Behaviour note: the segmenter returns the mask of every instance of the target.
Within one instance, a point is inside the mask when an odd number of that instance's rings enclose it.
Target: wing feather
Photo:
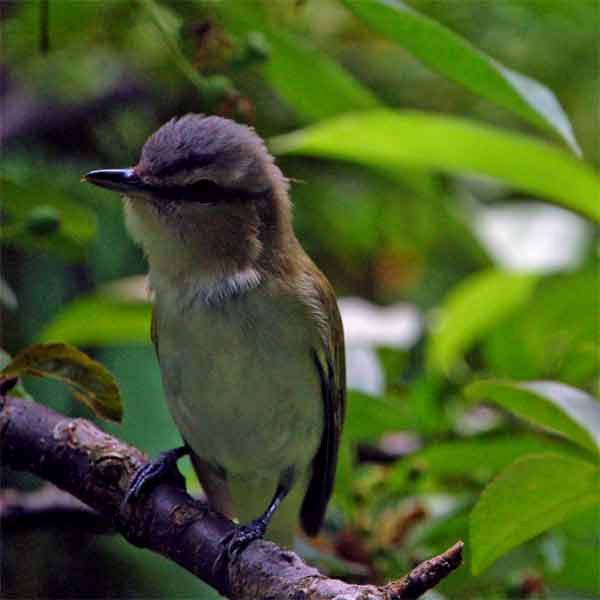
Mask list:
[[[316,368],[320,376],[325,419],[324,430],[320,446],[313,462],[313,473],[301,509],[301,521],[303,529],[308,535],[313,536],[317,534],[322,525],[327,505],[333,490],[339,445],[345,414],[346,390],[344,344],[343,328],[334,291],[325,276],[311,264],[311,281],[318,281],[314,287],[313,304],[318,314],[317,323],[319,334],[317,344],[312,350]]]

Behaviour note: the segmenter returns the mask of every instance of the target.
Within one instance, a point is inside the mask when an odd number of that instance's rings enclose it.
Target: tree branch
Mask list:
[[[255,600],[261,598],[303,598],[307,600],[402,600],[415,598],[434,586],[462,563],[462,541],[443,554],[423,563],[402,579],[382,587],[349,584],[325,576],[306,564],[295,554],[266,541],[258,541],[249,545],[234,562],[214,571],[213,566],[223,547],[220,541],[235,525],[221,515],[212,512],[203,504],[191,498],[177,480],[162,483],[150,494],[131,507],[121,510],[121,504],[134,472],[148,460],[140,451],[107,434],[87,420],[65,417],[40,404],[15,397],[4,397],[0,409],[1,463],[16,469],[27,470],[65,490],[114,523],[117,529],[131,542],[159,553],[171,559],[215,588],[222,594],[236,600]]]
[[[67,523],[72,527],[80,527],[97,533],[114,531],[111,523],[90,507],[70,494],[47,482],[40,488],[31,492],[23,492],[12,489],[5,489],[0,491],[0,526],[3,530],[32,527],[41,527],[49,525],[55,525],[59,522]]]

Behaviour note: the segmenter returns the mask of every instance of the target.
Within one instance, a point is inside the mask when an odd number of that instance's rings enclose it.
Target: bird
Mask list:
[[[150,488],[187,453],[212,509],[239,523],[225,541],[229,558],[237,554],[251,542],[262,537],[291,549],[299,522],[307,535],[315,536],[321,528],[333,488],[346,404],[344,339],[342,323],[333,287],[302,248],[294,233],[288,182],[259,135],[250,127],[222,117],[189,114],[169,120],[147,139],[135,167],[97,170],[85,174],[83,180],[122,195],[127,230],[143,249],[149,265],[148,279],[153,298],[151,332],[168,407],[184,445],[166,452],[137,471],[125,500],[133,501]]]

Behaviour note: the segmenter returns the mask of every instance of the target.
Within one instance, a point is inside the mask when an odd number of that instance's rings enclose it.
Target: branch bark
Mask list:
[[[224,517],[211,511],[203,504],[191,498],[176,479],[162,483],[150,494],[131,507],[121,510],[122,501],[133,474],[148,460],[139,450],[104,432],[87,420],[63,416],[40,404],[16,397],[3,397],[0,409],[0,437],[1,463],[16,469],[27,470],[65,490],[114,523],[117,529],[133,544],[153,550],[174,561],[212,586],[222,594],[234,600],[301,598],[308,600],[396,600],[413,599],[432,588],[461,564],[463,543],[459,542],[443,554],[421,564],[400,580],[381,587],[349,584],[325,576],[306,564],[295,554],[266,541],[258,541],[249,545],[236,560],[215,571],[212,567],[223,548],[220,541],[235,525]]]

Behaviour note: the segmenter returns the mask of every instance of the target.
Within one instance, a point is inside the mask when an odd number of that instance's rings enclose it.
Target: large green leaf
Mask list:
[[[537,282],[537,276],[511,273],[490,269],[475,274],[461,281],[444,300],[440,309],[439,317],[433,327],[427,348],[427,358],[429,366],[447,371],[475,342],[479,340],[499,322],[525,303],[532,293]]]
[[[48,324],[39,337],[39,341],[48,342],[60,340],[79,345],[102,345],[145,344],[150,343],[150,330],[151,308],[149,304],[141,302],[127,302],[115,300],[103,295],[94,295],[79,298],[68,305]]]
[[[398,43],[427,65],[449,79],[464,85],[467,89],[514,112],[528,121],[558,133],[576,153],[581,154],[574,136],[570,122],[553,93],[542,84],[504,66],[475,47],[465,39],[434,20],[416,11],[399,0],[342,0],[345,5],[374,29]]]
[[[391,400],[374,396],[351,390],[348,394],[347,411],[344,429],[344,440],[351,443],[370,440],[376,440],[386,432],[395,431],[406,429],[409,423],[401,405]]]
[[[377,108],[380,104],[372,93],[356,80],[337,63],[326,55],[308,46],[295,36],[282,31],[269,33],[267,37],[272,47],[272,56],[265,66],[265,72],[269,80],[278,92],[298,113],[306,121],[318,120],[354,110]]]
[[[375,110],[339,116],[298,131],[271,139],[271,148],[276,153],[310,155],[356,162],[391,174],[406,166],[420,166],[456,173],[469,173],[491,176],[532,194],[541,196],[600,222],[600,181],[594,171],[587,164],[552,145],[525,135],[506,132],[494,127],[479,124],[463,119],[410,111]]]
[[[215,4],[215,8],[227,29],[241,36],[257,30],[264,35],[270,47],[269,57],[264,66],[265,76],[287,103],[292,106],[304,121],[318,120],[354,110],[363,110],[377,108],[380,104],[374,95],[332,58],[312,47],[298,35],[271,23],[263,4],[254,0],[248,0],[240,3],[224,2]]]
[[[471,514],[470,531],[472,570],[477,576],[501,556],[513,548],[582,511],[600,502],[600,471],[595,464],[557,454],[547,453],[526,456],[514,462],[486,487]]]
[[[490,402],[509,410],[518,416],[534,424],[560,434],[581,446],[596,453],[600,452],[600,404],[590,396],[578,389],[561,383],[547,381],[517,382],[495,380],[473,382],[464,391],[468,398]]]
[[[31,375],[53,379],[66,383],[71,389],[75,397],[89,407],[99,416],[112,421],[120,421],[122,417],[122,405],[119,390],[115,379],[105,367],[74,347],[63,344],[40,344],[28,348],[17,354],[13,360],[1,370],[0,375],[7,377],[19,377],[23,375]]]
[[[489,370],[496,378],[517,380],[540,379],[549,379],[584,388],[592,385],[598,370],[597,327],[598,319],[598,286],[600,282],[595,268],[575,272],[563,273],[545,277],[536,288],[531,300],[524,305],[512,316],[500,324],[485,340],[484,355]]]

